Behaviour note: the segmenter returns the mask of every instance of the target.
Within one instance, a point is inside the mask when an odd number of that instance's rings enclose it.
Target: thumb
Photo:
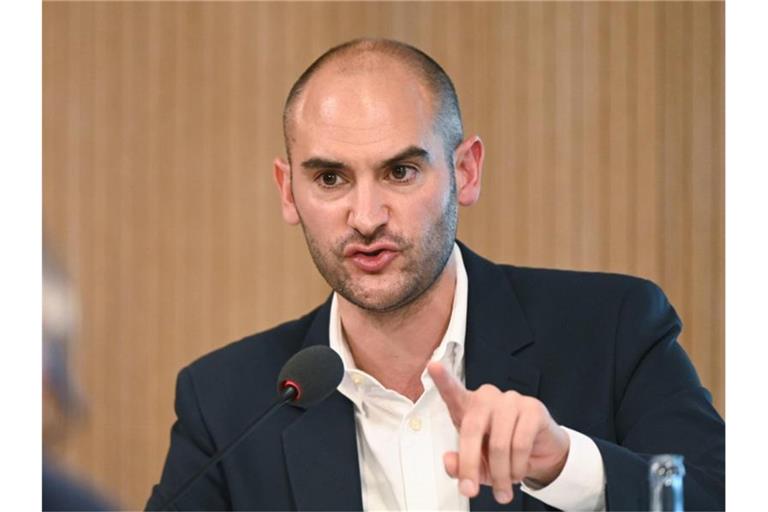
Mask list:
[[[446,452],[443,456],[444,467],[447,474],[449,476],[452,478],[458,478],[459,472],[459,466],[458,453],[454,451],[449,451],[451,452]]]
[[[459,428],[464,415],[467,400],[469,393],[459,381],[451,374],[446,370],[442,363],[436,362],[430,362],[427,367],[428,372],[439,392],[442,399],[447,406],[453,422],[456,427]]]

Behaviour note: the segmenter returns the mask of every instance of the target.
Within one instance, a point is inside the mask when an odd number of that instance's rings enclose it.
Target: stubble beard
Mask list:
[[[310,254],[319,272],[330,286],[345,299],[360,308],[373,313],[390,313],[407,307],[428,291],[441,275],[452,253],[457,227],[457,204],[454,185],[447,203],[420,241],[408,240],[386,230],[386,226],[367,238],[356,232],[335,243],[328,249],[323,249],[306,227],[300,215],[302,229]],[[393,242],[402,250],[400,256],[408,261],[398,273],[398,278],[387,291],[370,293],[350,274],[345,266],[344,248],[351,243],[358,243],[368,245],[381,240]]]

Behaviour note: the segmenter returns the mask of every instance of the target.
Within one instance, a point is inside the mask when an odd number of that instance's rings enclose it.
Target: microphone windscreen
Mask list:
[[[341,359],[337,353],[329,347],[324,345],[313,345],[302,350],[293,355],[284,365],[278,377],[277,387],[280,394],[283,390],[287,380],[299,387],[299,396],[292,401],[299,406],[309,407],[325,399],[337,388],[343,377],[344,368]]]

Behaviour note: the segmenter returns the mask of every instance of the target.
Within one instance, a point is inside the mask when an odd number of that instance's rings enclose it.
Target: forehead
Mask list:
[[[403,64],[384,58],[360,62],[329,63],[318,71],[309,81],[296,103],[293,113],[291,136],[292,153],[299,155],[341,156],[333,153],[341,153],[350,158],[358,157],[385,158],[409,145],[429,146],[434,145],[432,96],[413,70]]]

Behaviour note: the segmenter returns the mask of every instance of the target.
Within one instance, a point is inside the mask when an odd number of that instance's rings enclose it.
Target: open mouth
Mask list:
[[[359,250],[352,252],[349,256],[352,263],[359,269],[367,273],[377,273],[383,271],[389,264],[393,260],[399,255],[399,251],[384,247],[367,251]]]
[[[365,256],[373,257],[377,256],[386,250],[387,249],[377,249],[379,250],[370,251],[368,252],[360,251],[356,254],[361,254]]]

